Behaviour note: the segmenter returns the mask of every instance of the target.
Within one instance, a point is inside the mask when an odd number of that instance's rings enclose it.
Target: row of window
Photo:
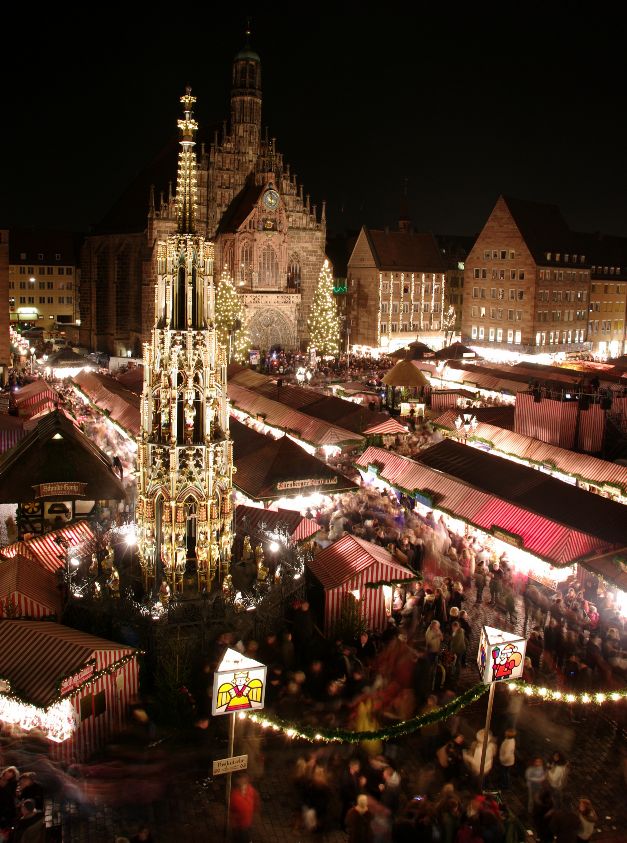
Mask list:
[[[404,333],[409,332],[414,332],[427,329],[430,330],[439,330],[439,321],[435,320],[431,325],[424,325],[421,327],[419,323],[401,323],[400,327],[400,331]],[[387,334],[388,330],[388,323],[384,322],[380,322],[380,330],[381,334]],[[399,324],[393,321],[390,325],[390,333],[396,333],[399,331]]]
[[[591,269],[592,273],[598,272],[599,274],[610,275],[616,274],[619,275],[621,274],[621,267],[607,266],[600,266],[593,265]]]
[[[407,315],[410,311],[410,303],[405,302],[401,305],[397,302],[392,302],[391,313],[396,315],[400,312]],[[436,312],[440,311],[440,301],[435,301],[432,309],[430,302],[425,301],[422,308],[423,312],[427,313],[431,311]],[[381,302],[381,314],[388,314],[389,306],[388,302]],[[413,302],[413,312],[420,312],[421,307],[419,302]]]
[[[601,287],[603,287],[603,294],[609,294],[612,292],[611,285],[606,284],[604,285],[592,283],[591,286],[591,293],[601,292]],[[615,285],[615,294],[623,295],[624,289],[623,285]]]
[[[55,274],[55,269],[57,275],[73,275],[73,267],[50,267],[52,266],[44,267],[39,267],[35,268],[31,266],[27,267],[23,265],[19,267],[19,275],[32,275],[36,274],[42,276]]]
[[[538,301],[543,302],[541,301],[558,303],[563,301],[572,303],[577,302],[585,302],[587,298],[587,290],[550,290],[538,290]]]
[[[28,257],[26,252],[22,252],[20,255],[20,261],[27,261]],[[39,262],[43,262],[45,258],[43,253],[37,253],[37,259]],[[54,257],[55,261],[60,261],[62,256],[61,257],[61,253],[55,253]]]
[[[493,259],[502,260],[511,259],[515,259],[515,251],[508,249],[495,249],[491,250],[484,250],[484,259],[488,260]]]
[[[558,310],[554,311],[537,311],[536,318],[536,322],[577,321],[582,321],[586,319],[587,315],[585,310],[563,310]]]
[[[590,303],[589,312],[625,312],[625,302],[623,301],[616,302],[606,301],[601,302],[597,301]]]
[[[593,333],[598,334],[599,332],[599,325],[601,333],[612,333],[612,320],[596,320],[588,322],[588,328],[589,334]],[[624,324],[623,320],[614,320],[614,331],[622,333]]]
[[[491,288],[489,298],[492,299],[504,300],[507,292],[507,298],[511,301],[523,301],[525,298],[525,290],[522,289],[510,288],[507,291],[503,288]],[[488,298],[487,292],[487,288],[472,287],[472,299],[484,299]]]
[[[492,269],[491,276],[492,280],[506,280],[507,272],[505,269]],[[509,271],[509,280],[525,280],[525,271],[513,269]],[[488,277],[488,270],[485,268],[474,268],[474,278],[486,280]]]
[[[39,280],[38,287],[39,290],[44,290],[46,289],[51,290],[55,289],[55,282],[49,281],[45,282]],[[61,281],[56,286],[56,288],[61,290],[68,289],[73,289],[73,282],[69,281],[65,282]],[[19,281],[19,289],[35,289],[34,283],[33,285],[24,281]],[[15,289],[16,282],[12,281],[8,281],[8,289]]]
[[[503,308],[489,308],[489,318],[502,321],[504,317],[504,313],[507,313],[507,321],[522,321],[524,311],[511,309],[504,310]],[[473,306],[471,309],[471,317],[487,318],[487,306]]]
[[[424,290],[424,296],[431,295],[432,289],[431,282],[425,281]],[[382,293],[386,293],[390,292],[390,282],[384,280],[381,284]],[[392,292],[398,294],[400,293],[400,282],[393,282]],[[403,287],[403,295],[410,295],[411,291],[411,286],[406,283]],[[436,293],[440,291],[441,286],[440,282],[436,281],[433,284],[433,291]],[[414,290],[415,292],[422,289],[422,284],[417,282],[414,285]]]
[[[585,255],[580,255],[574,254],[564,253],[563,258],[564,262],[567,263],[571,262],[576,264],[579,258],[579,263],[585,263]],[[556,262],[560,261],[562,257],[562,253],[555,253],[553,258],[553,252],[546,252],[546,259],[549,261],[555,260]]]
[[[570,331],[561,331],[540,332],[536,332],[536,346],[547,344],[547,339],[549,345],[559,344],[576,343],[585,342],[585,334],[584,329],[576,329],[574,332]]]
[[[565,281],[587,283],[587,273],[583,272],[543,269],[539,269],[539,281]]]
[[[486,330],[483,326],[471,326],[471,335],[472,339],[476,339],[483,340],[487,337],[490,341],[503,342],[506,335],[506,342],[510,344],[521,344],[522,340],[520,330],[507,329],[506,331],[500,328],[490,328]]]
[[[19,304],[35,304],[35,296],[19,296]],[[73,296],[61,296],[57,297],[57,304],[73,304]],[[54,304],[55,302],[53,296],[39,296],[39,304]],[[10,296],[9,301],[11,307],[15,306],[15,298]]]

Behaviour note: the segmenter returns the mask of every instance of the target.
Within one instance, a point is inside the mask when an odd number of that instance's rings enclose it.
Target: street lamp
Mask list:
[[[477,417],[471,413],[461,413],[455,420],[455,426],[460,437],[466,443],[469,435],[475,431],[478,425]]]
[[[35,360],[36,350],[34,347],[30,347],[29,349],[31,357],[30,358],[30,370],[31,376],[34,372],[34,366]]]

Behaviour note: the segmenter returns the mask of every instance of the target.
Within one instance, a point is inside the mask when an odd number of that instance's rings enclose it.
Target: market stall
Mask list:
[[[129,705],[138,697],[138,653],[136,649],[113,642],[55,623],[44,621],[0,620],[0,723],[5,731],[22,734],[34,731],[49,740],[51,758],[61,761],[83,760],[96,750],[108,737],[124,728]]]
[[[367,628],[372,631],[384,631],[391,614],[394,582],[414,578],[414,573],[403,565],[390,553],[385,548],[351,535],[347,534],[334,543],[319,551],[308,564],[308,570],[324,593],[324,629],[329,633],[339,621],[345,600],[351,598],[362,607],[363,615]]]

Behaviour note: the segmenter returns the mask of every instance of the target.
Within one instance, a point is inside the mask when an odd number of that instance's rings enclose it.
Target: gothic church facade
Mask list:
[[[209,146],[201,145],[197,173],[197,231],[214,242],[216,275],[225,270],[231,275],[243,299],[252,346],[263,351],[277,345],[290,350],[306,347],[308,313],[325,255],[326,223],[324,202],[318,211],[278,151],[275,139],[262,136],[262,106],[261,63],[258,54],[247,46],[234,58],[229,119]],[[130,232],[122,219],[108,221],[87,238],[82,255],[81,342],[88,347],[117,356],[141,356],[141,344],[148,340],[154,320],[154,286],[157,279],[157,244],[177,231],[176,200],[171,188],[157,200],[151,188],[146,222]]]

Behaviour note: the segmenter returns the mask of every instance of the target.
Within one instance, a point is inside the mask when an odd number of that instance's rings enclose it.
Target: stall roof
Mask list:
[[[419,368],[410,360],[406,359],[401,359],[383,378],[383,383],[390,386],[415,388],[427,386],[429,382],[427,378]]]
[[[242,386],[261,396],[265,397],[320,421],[336,425],[354,433],[363,434],[368,427],[390,419],[386,413],[372,411],[364,405],[349,401],[337,396],[328,395],[314,389],[290,384],[278,386],[276,379],[233,365],[229,367],[229,386]]]
[[[610,544],[627,545],[627,521],[624,508],[621,504],[568,485],[546,474],[514,462],[504,460],[479,450],[451,440],[445,440],[419,453],[418,460],[424,465],[469,484],[478,489],[576,530],[582,530]]]
[[[4,561],[0,560],[0,601],[16,592],[49,609],[58,616],[60,616],[62,607],[62,601],[56,578],[51,572],[42,569],[39,563],[32,559],[22,555],[18,554],[13,557]]]
[[[229,398],[234,407],[254,417],[262,416],[265,423],[289,433],[313,446],[355,444],[363,441],[363,436],[340,426],[325,422],[297,410],[292,409],[275,400],[265,397],[250,389],[229,382],[228,387]]]
[[[235,520],[237,535],[241,537],[261,526],[265,526],[269,530],[275,530],[284,526],[288,531],[293,541],[304,541],[320,530],[320,525],[314,520],[303,516],[298,512],[290,510],[270,510],[242,505],[236,507]]]
[[[258,433],[236,421],[231,423],[231,433],[234,443],[234,460],[237,470],[234,476],[234,485],[250,498],[256,500],[280,499],[295,494],[308,494],[316,492],[332,494],[356,489],[357,485],[342,474],[308,453],[286,436],[276,439]]]
[[[379,422],[371,425],[363,431],[364,435],[380,435],[403,434],[408,434],[408,429],[396,419],[391,417]]]
[[[515,407],[510,405],[504,405],[502,406],[472,407],[464,412],[470,412],[476,417],[478,422],[490,425],[495,425],[504,430],[512,431],[514,427]],[[460,414],[460,409],[449,409],[432,421],[432,424],[453,430],[455,429],[455,420]]]
[[[90,525],[87,520],[80,520],[66,527],[26,540],[19,541],[0,549],[0,557],[7,559],[19,554],[36,561],[47,570],[53,572],[64,566],[66,553],[74,550],[80,553],[81,546],[85,543],[91,542],[94,538],[94,534]]]
[[[82,371],[72,380],[88,398],[102,411],[107,411],[111,419],[118,424],[132,436],[138,436],[141,428],[140,411],[140,396],[129,390],[112,377],[98,373]]]
[[[21,699],[40,707],[46,707],[56,700],[59,695],[61,680],[77,673],[102,652],[118,651],[118,658],[137,651],[133,649],[57,623],[44,621],[39,622],[0,620],[0,675],[10,683],[11,691]],[[99,670],[103,665],[96,665]]]
[[[480,422],[476,429],[468,436],[468,440],[476,440],[489,443],[496,454],[511,455],[523,460],[549,466],[561,472],[586,481],[615,487],[621,490],[627,496],[627,467],[588,455],[575,452],[490,424]],[[432,424],[452,431],[456,430],[454,421],[457,414],[449,412],[437,418]]]
[[[413,572],[399,563],[385,548],[349,534],[347,534],[334,543],[319,551],[307,565],[324,588],[329,589],[338,587],[375,563],[382,563],[392,568],[392,576],[399,579],[410,578],[414,576]]]
[[[609,541],[603,536],[599,536],[595,524],[588,533],[581,524],[574,528],[555,520],[548,514],[525,508],[524,504],[510,503],[483,489],[420,462],[397,455],[386,449],[370,447],[356,460],[356,465],[363,470],[373,467],[385,482],[401,491],[419,495],[432,506],[474,525],[489,533],[496,529],[520,538],[523,549],[557,566],[571,565],[586,555],[605,552],[624,546],[625,542],[618,540]],[[622,512],[622,506],[585,492],[579,492],[585,499],[592,498]],[[554,496],[559,497],[564,490],[568,491],[572,488],[554,479],[560,488]],[[520,467],[494,457],[498,465]],[[543,477],[547,476],[530,469],[525,469]],[[476,449],[460,446],[480,455]]]
[[[34,429],[13,448],[0,458],[0,502],[7,503],[31,502],[37,497],[32,484],[79,483],[86,484],[82,494],[49,494],[42,497],[55,497],[62,500],[80,497],[89,500],[125,499],[126,493],[107,456],[94,442],[81,431],[61,411],[53,411],[42,418]]]

